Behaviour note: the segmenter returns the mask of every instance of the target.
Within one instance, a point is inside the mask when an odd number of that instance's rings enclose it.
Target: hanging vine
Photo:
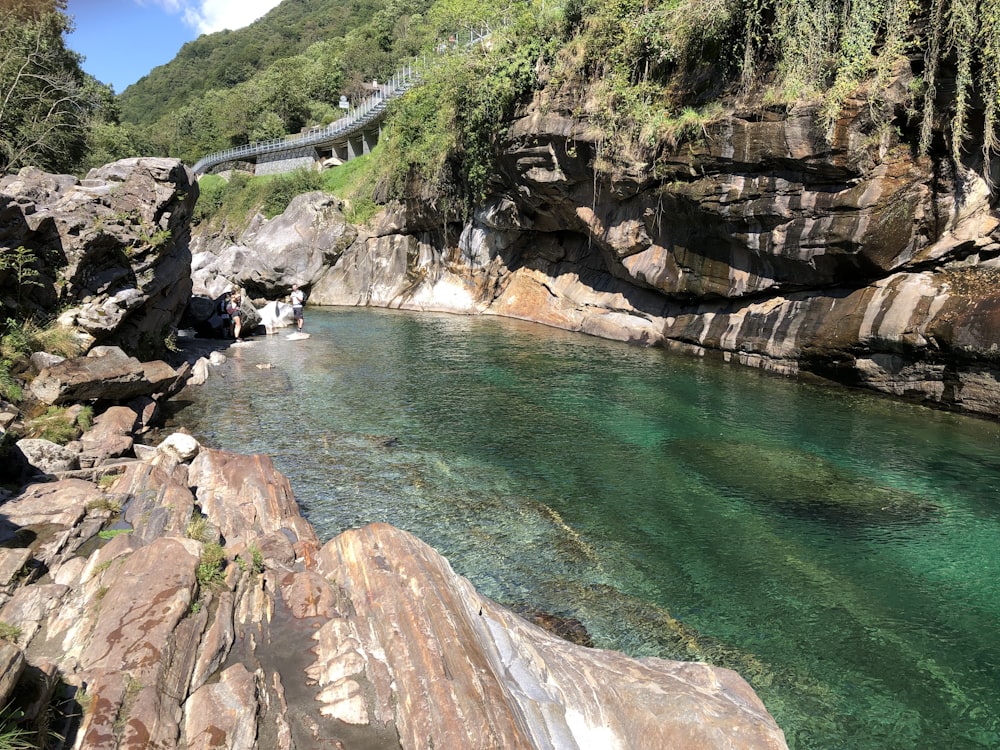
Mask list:
[[[982,150],[984,165],[983,174],[992,185],[989,170],[990,161],[993,155],[1000,153],[1000,141],[997,134],[998,123],[997,119],[1000,108],[1000,0],[981,0],[977,46],[979,50],[981,70],[980,78],[981,92],[984,104],[984,128]]]

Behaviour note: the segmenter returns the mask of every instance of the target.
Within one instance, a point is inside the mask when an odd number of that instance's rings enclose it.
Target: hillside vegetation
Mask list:
[[[829,129],[849,97],[868,103],[873,129],[891,128],[919,155],[935,150],[987,173],[996,152],[997,107],[1000,102],[1000,1],[938,0],[822,0],[566,0],[563,4],[526,3],[515,14],[483,15],[499,29],[487,51],[442,63],[396,107],[390,120],[382,169],[385,197],[400,196],[414,175],[436,184],[440,193],[467,207],[481,198],[493,174],[497,146],[515,107],[541,86],[577,88],[576,114],[599,126],[603,134],[594,167],[611,171],[624,164],[654,164],[659,154],[704,134],[707,123],[737,108],[781,110],[805,104],[819,107]],[[903,103],[886,97],[888,87],[901,80],[907,84]]]
[[[290,133],[337,118],[339,96],[362,99],[372,79],[385,80],[403,60],[421,52],[436,61],[418,87],[392,110],[385,153],[371,165],[381,172],[379,197],[398,195],[413,177],[429,180],[462,203],[475,202],[489,184],[497,140],[515,109],[540,87],[568,86],[582,93],[575,112],[604,133],[595,167],[612,170],[617,163],[654,161],[658,151],[702,134],[706,124],[736,107],[778,109],[810,102],[820,106],[830,127],[847,98],[868,102],[876,126],[895,129],[917,154],[935,150],[986,170],[997,148],[996,124],[1000,90],[1000,0],[554,0],[526,0],[502,6],[475,0],[287,0],[246,29],[202,37],[115,100],[95,81],[81,108],[87,117],[53,122],[53,133],[78,135],[71,148],[61,149],[71,170],[125,156],[147,154],[176,156],[192,163],[209,152]],[[489,44],[464,55],[436,55],[440,43],[463,26],[494,29]],[[56,19],[49,36],[65,27],[64,0],[18,0],[10,7]],[[907,101],[889,106],[883,93],[906,72]],[[2,45],[16,54],[28,54],[8,23]],[[79,74],[71,54],[39,63]],[[8,91],[30,91],[8,74]],[[36,149],[40,164],[54,166]],[[7,158],[6,169],[23,162]],[[76,92],[88,86],[78,77]]]
[[[247,27],[234,31],[227,30],[202,36],[184,45],[172,61],[155,69],[121,93],[119,99],[123,121],[148,126],[170,112],[181,108],[212,90],[229,89],[252,78],[278,61],[301,54],[315,43],[338,38],[369,21],[386,4],[384,0],[286,0],[273,10]]]
[[[604,135],[594,167],[610,171],[623,163],[654,163],[658,154],[703,134],[707,123],[738,107],[781,109],[806,104],[817,106],[831,129],[848,97],[868,102],[874,128],[893,128],[919,155],[933,150],[987,171],[996,151],[997,106],[1000,100],[1000,0],[882,0],[805,2],[790,0],[576,0],[523,2],[501,8],[473,0],[439,0],[422,13],[412,13],[394,27],[407,33],[392,48],[428,48],[448,30],[464,23],[494,29],[489,44],[460,56],[435,56],[422,84],[392,106],[383,145],[369,167],[378,173],[377,200],[403,196],[414,180],[433,185],[440,199],[460,213],[466,211],[488,191],[502,134],[517,105],[526,102],[539,87],[574,87],[583,92],[576,113],[599,127]],[[883,95],[902,73],[908,85],[904,104]],[[352,39],[371,38],[369,27],[352,31]],[[239,144],[229,135],[219,147]]]

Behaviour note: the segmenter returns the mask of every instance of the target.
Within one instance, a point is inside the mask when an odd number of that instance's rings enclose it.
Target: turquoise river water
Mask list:
[[[203,387],[184,392],[190,403],[172,418],[211,445],[272,455],[322,539],[367,522],[386,521],[419,535],[490,598],[581,620],[597,645],[641,656],[704,660],[736,669],[749,680],[784,730],[791,748],[1000,748],[1000,425],[847,390],[768,376],[752,370],[500,319],[339,309],[308,312],[308,341],[263,336],[228,351],[230,358]]]

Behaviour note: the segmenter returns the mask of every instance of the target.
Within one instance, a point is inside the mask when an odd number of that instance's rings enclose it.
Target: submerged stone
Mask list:
[[[814,517],[834,522],[872,524],[927,521],[934,517],[938,507],[917,494],[876,481],[806,450],[776,443],[758,443],[730,440],[689,439],[670,442],[667,449],[688,467],[711,483],[743,499],[769,505],[785,512]]]

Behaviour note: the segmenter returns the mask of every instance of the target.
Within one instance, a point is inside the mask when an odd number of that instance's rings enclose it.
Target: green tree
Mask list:
[[[65,46],[63,35],[71,29],[71,21],[65,13],[66,0],[5,0],[0,6],[0,171],[14,171],[29,164],[51,171],[73,171],[84,157],[90,116],[98,106],[96,86],[87,84],[87,78],[80,67],[80,57]]]
[[[87,75],[86,85],[93,89],[92,96],[98,105],[91,115],[86,137],[86,154],[81,165],[81,171],[100,166],[124,158],[154,153],[154,149],[139,128],[121,123],[119,115],[119,108],[112,89]]]

